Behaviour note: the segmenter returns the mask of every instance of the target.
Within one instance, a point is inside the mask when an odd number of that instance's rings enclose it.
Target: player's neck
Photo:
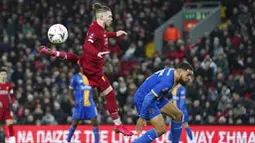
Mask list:
[[[175,69],[174,74],[174,86],[176,86],[178,84],[179,78],[180,77],[177,71]]]
[[[99,25],[104,29],[105,29],[105,25],[103,21],[99,19],[96,20],[98,24]]]

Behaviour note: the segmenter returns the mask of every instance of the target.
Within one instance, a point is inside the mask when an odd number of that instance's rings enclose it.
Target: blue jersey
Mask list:
[[[188,112],[186,106],[186,91],[185,87],[181,86],[177,86],[173,88],[172,95],[173,95],[172,99],[175,106],[180,110],[181,110],[184,116],[183,122],[188,122]]]
[[[168,103],[167,99],[163,97],[164,93],[166,93],[170,90],[171,90],[174,84],[174,71],[176,71],[172,68],[166,68],[164,69],[159,71],[155,73],[146,79],[144,82],[138,89],[135,96],[135,101],[136,107],[140,116],[141,117],[145,119],[150,119],[154,117],[156,115],[160,114],[160,113],[159,109],[163,107],[164,105]],[[156,114],[151,114],[151,113],[155,113]],[[156,96],[157,101],[155,99]],[[155,103],[159,101],[157,104]]]
[[[80,73],[75,75],[74,75],[71,82],[70,87],[74,89],[75,93],[75,102],[80,106],[86,106],[84,107],[92,106],[96,106],[94,105],[93,96],[92,88],[89,84],[87,77]]]
[[[187,112],[186,103],[186,99],[185,101],[186,97],[186,91],[185,87],[181,86],[177,87],[174,87],[172,93],[173,97],[172,98],[174,104],[177,108],[183,112]]]
[[[163,95],[162,93],[167,92],[172,89],[172,87],[174,84],[174,71],[176,71],[172,68],[166,68],[161,70],[157,72],[156,72],[145,80],[143,84],[140,86],[138,90],[142,93],[143,93],[143,97],[142,97],[143,99],[145,95],[146,96],[147,93],[151,92],[155,95],[153,96],[159,97]]]
[[[89,82],[86,76],[81,73],[74,75],[71,82],[70,87],[74,89],[75,95],[75,100],[76,106],[73,108],[72,113],[73,111],[72,119],[78,119],[80,120],[85,119],[89,119],[93,118],[97,116],[97,112],[95,104],[93,100],[93,95],[92,88],[93,87],[89,86]]]

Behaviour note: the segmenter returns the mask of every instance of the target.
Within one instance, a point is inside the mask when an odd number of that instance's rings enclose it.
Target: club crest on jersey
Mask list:
[[[91,39],[94,37],[94,33],[91,33],[89,36],[90,40]]]
[[[181,91],[180,94],[183,95],[185,94],[185,91]]]
[[[150,108],[149,111],[150,114],[154,114],[155,113],[155,109],[154,108]]]

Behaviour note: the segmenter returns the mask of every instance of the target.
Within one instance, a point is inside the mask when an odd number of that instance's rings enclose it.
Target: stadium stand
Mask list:
[[[185,60],[191,63],[195,70],[195,74],[192,85],[187,85],[188,103],[191,124],[255,124],[255,44],[255,2],[249,1],[241,3],[225,3],[226,12],[224,26],[217,28],[207,36],[199,38],[196,43],[192,43],[188,40],[180,40],[175,43],[169,42],[165,47],[166,55],[159,55],[156,51],[152,57],[146,57],[145,48],[152,40],[154,29],[175,13],[181,8],[184,1],[165,2],[158,0],[129,0],[125,1],[111,0],[103,1],[112,9],[114,16],[114,26],[108,30],[122,29],[128,32],[129,36],[118,39],[113,39],[109,41],[112,53],[111,60],[107,60],[105,65],[112,63],[112,67],[105,66],[104,71],[110,78],[116,92],[122,119],[125,124],[135,124],[137,116],[133,101],[133,96],[136,89],[148,75],[166,66],[171,67]],[[1,0],[0,5],[1,16],[0,21],[0,53],[1,57],[0,64],[8,67],[8,79],[15,83],[15,91],[18,103],[14,107],[16,124],[66,124],[71,122],[71,106],[68,101],[68,86],[72,76],[77,71],[78,67],[70,63],[39,55],[35,48],[42,44],[50,45],[46,34],[49,27],[55,23],[62,23],[68,28],[69,36],[67,42],[59,46],[51,45],[51,47],[80,54],[83,41],[90,23],[93,19],[91,9],[92,0],[78,0],[74,1],[66,0]],[[112,123],[102,105],[99,109],[101,123]],[[105,102],[101,98],[99,102]]]

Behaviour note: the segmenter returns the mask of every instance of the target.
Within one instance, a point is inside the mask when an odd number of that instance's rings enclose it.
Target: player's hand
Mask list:
[[[143,127],[147,125],[147,123],[145,119],[141,118],[139,118],[136,125],[136,130],[138,135],[142,133]]]
[[[12,103],[12,105],[13,109],[17,109],[18,108],[18,104],[16,102]]]
[[[116,32],[116,35],[117,37],[129,35],[125,32],[126,31],[120,30]]]
[[[71,100],[70,103],[72,107],[75,107],[76,104],[74,100]]]
[[[109,51],[104,51],[106,52],[100,52],[96,55],[100,58],[103,58],[103,56],[110,53]]]

